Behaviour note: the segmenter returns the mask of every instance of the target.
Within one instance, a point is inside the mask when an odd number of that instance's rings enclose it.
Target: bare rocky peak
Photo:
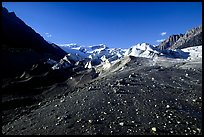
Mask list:
[[[170,47],[172,46],[170,45],[173,45],[181,36],[182,38],[184,34],[180,34],[178,35],[172,35],[170,36],[165,40],[159,44],[158,48],[162,50],[167,49]]]
[[[169,36],[165,41],[161,42],[157,48],[162,49],[160,50],[169,49],[179,49],[195,46],[202,45],[202,25],[201,24],[200,26],[193,28],[189,30],[184,34],[174,35]]]
[[[193,27],[190,31],[189,29],[184,36],[185,37],[186,36],[187,37],[193,35],[195,35],[202,32],[202,25],[199,26],[194,28]]]
[[[202,25],[200,25],[200,26],[187,31],[184,35],[184,36],[178,39],[170,48],[171,49],[179,49],[195,46],[202,45]]]

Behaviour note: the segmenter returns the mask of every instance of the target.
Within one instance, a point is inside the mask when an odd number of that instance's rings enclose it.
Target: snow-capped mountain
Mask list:
[[[125,52],[124,56],[128,56],[141,57],[149,58],[160,57],[177,58],[186,59],[188,58],[189,54],[188,52],[184,52],[184,51],[178,49],[174,50],[168,50],[164,49],[162,50],[155,47],[147,43],[143,43],[135,45],[130,48]]]
[[[52,68],[55,69],[63,68],[63,66],[71,66],[69,65],[62,65],[62,64],[66,62],[66,64],[68,63],[71,64],[70,63],[74,64],[79,61],[80,62],[84,62],[80,64],[83,64],[85,68],[92,68],[90,67],[103,63],[101,62],[106,62],[106,60],[111,62],[123,57],[126,50],[127,49],[114,48],[110,48],[103,44],[101,44],[90,46],[81,46],[76,44],[70,43],[72,44],[59,44],[59,45],[63,50],[67,52],[67,55],[58,63]]]
[[[124,49],[116,48],[110,48],[103,44],[96,45],[90,46],[82,46],[75,44],[59,44],[59,45],[62,49],[68,53],[74,54],[78,54],[78,56],[81,56],[83,58],[98,59],[102,59],[103,61],[105,57],[105,59],[110,59],[110,61],[115,60],[113,59],[117,59],[121,57],[122,57],[125,51]]]
[[[81,46],[76,44],[70,43],[72,44],[59,44],[60,47],[68,54],[57,63],[53,60],[49,59],[47,62],[48,64],[52,64],[53,65],[52,69],[63,69],[73,67],[79,65],[77,66],[81,66],[84,68],[92,68],[92,66],[95,66],[100,64],[104,62],[110,62],[114,61],[123,57],[126,50],[125,49],[115,48],[110,48],[103,44],[101,44],[90,46]]]
[[[84,53],[84,49],[76,44],[63,44],[59,45],[59,47],[69,54],[74,54],[79,56],[83,58],[88,58],[89,54],[88,55],[85,51]]]
[[[143,57],[150,58],[154,57],[157,53],[158,56],[159,52],[156,50],[153,49],[155,48],[151,45],[147,43],[142,43],[140,44],[140,43],[138,44],[133,46],[126,51],[124,55],[127,56]]]
[[[107,66],[107,64],[113,64],[119,60],[127,56],[141,57],[148,58],[162,57],[173,58],[188,59],[191,54],[189,53],[193,50],[192,49],[186,50],[176,49],[172,50],[168,49],[160,49],[150,44],[146,43],[141,43],[134,45],[128,49],[114,48],[110,48],[103,44],[96,45],[90,46],[82,46],[75,44],[63,44],[59,45],[63,50],[67,52],[67,55],[52,67],[54,69],[58,69],[63,68],[72,67],[75,65],[79,65],[79,64],[85,68],[91,68],[94,66],[101,64]]]
[[[56,69],[64,68],[69,67],[70,67],[81,64],[83,68],[92,68],[92,67],[100,64],[105,66],[104,67],[106,68],[110,66],[110,64],[114,64],[114,62],[116,62],[128,56],[150,58],[154,59],[156,57],[174,58],[181,59],[190,59],[192,55],[194,59],[195,48],[187,48],[190,47],[198,46],[202,45],[202,36],[201,38],[202,32],[202,25],[198,27],[188,31],[184,34],[176,35],[172,35],[163,42],[158,46],[154,46],[150,44],[146,43],[139,43],[135,45],[134,45],[127,49],[115,48],[110,48],[104,44],[100,44],[96,45],[88,46],[79,45],[74,43],[68,44],[58,44],[60,48],[64,50],[64,51],[68,54],[51,68]],[[198,50],[202,49],[202,46],[198,48],[196,49]],[[183,49],[186,48],[188,49]]]

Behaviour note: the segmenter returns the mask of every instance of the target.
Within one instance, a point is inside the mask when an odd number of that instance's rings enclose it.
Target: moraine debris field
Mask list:
[[[49,98],[44,99],[37,104],[26,107],[17,115],[13,112],[18,112],[18,108],[9,112],[9,110],[5,111],[5,120],[8,119],[5,124],[2,128],[3,134],[41,134],[57,134],[78,135],[82,134],[87,135],[123,135],[127,134],[132,135],[168,135],[172,134],[181,135],[197,135],[202,134],[202,76],[202,69],[201,64],[189,62],[175,62],[171,60],[165,60],[166,63],[172,65],[167,66],[156,63],[152,64],[154,62],[150,59],[142,58],[133,58],[127,64],[117,71],[105,74],[101,77],[91,80],[89,73],[70,78],[64,82],[51,88]],[[79,84],[73,86],[72,81]],[[14,114],[17,118],[12,118]]]
[[[47,41],[39,34],[26,24],[13,12],[9,12],[6,8],[2,7],[2,15],[3,35],[1,49],[2,105],[2,134],[7,135],[202,135],[202,25],[188,30],[183,34],[175,35],[171,35],[157,46],[146,43],[139,43],[127,49],[115,48],[110,48],[103,44],[88,46],[83,46],[76,44],[64,44],[58,45]]]

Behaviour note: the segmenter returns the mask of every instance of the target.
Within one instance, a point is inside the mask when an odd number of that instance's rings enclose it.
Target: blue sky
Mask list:
[[[173,34],[177,34],[184,33],[191,28],[196,27],[202,24],[202,2],[2,2],[2,6],[7,8],[10,11],[14,11],[18,17],[22,19],[26,24],[30,26],[46,40],[57,44],[74,43],[86,46],[100,44],[105,44],[110,47],[128,48],[135,44],[145,42],[152,44],[158,44],[159,40],[164,39]]]

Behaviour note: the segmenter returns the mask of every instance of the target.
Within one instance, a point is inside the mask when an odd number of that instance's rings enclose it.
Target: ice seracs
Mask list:
[[[110,48],[105,45],[106,44],[101,44],[90,46],[80,46],[74,43],[70,43],[72,44],[63,44],[59,45],[63,50],[67,52],[67,55],[62,59],[66,62],[71,63],[69,64],[74,64],[79,61],[82,62],[83,62],[85,68],[91,68],[96,65],[98,65],[102,63],[106,66],[103,67],[107,70],[109,63],[105,63],[105,64],[102,62],[111,62],[123,57],[125,52],[125,50],[124,49],[116,48]],[[60,64],[63,65],[60,63],[59,62],[57,66],[56,64],[53,68],[54,69],[58,69],[60,68]],[[68,67],[72,65],[64,65]]]
[[[88,69],[92,68],[92,66],[91,61],[90,61],[86,63],[85,68],[89,68]]]
[[[62,68],[71,67],[74,65],[78,65],[81,64],[84,68],[89,69],[94,67],[98,65],[100,65],[102,70],[107,70],[116,63],[125,57],[129,56],[138,57],[150,58],[156,61],[158,57],[159,58],[171,58],[182,59],[193,60],[197,59],[202,60],[202,46],[196,46],[188,48],[182,49],[172,49],[174,50],[166,49],[160,49],[156,46],[146,43],[139,43],[134,45],[128,49],[114,48],[110,48],[105,45],[106,44],[101,44],[90,46],[81,46],[77,44],[73,43],[69,44],[63,44],[59,45],[61,48],[67,52],[67,55],[58,63],[52,60],[48,60],[48,63],[53,65],[52,69],[58,69]]]

